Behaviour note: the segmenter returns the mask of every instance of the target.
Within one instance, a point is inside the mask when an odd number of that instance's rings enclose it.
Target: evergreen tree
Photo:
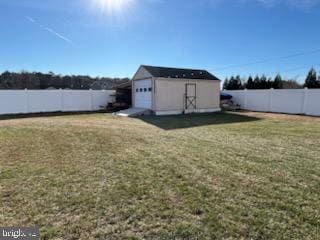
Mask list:
[[[270,76],[267,81],[267,89],[269,89],[273,88],[273,84],[274,82]]]
[[[260,89],[258,88],[260,84],[260,78],[257,74],[253,82],[253,89]]]
[[[249,76],[249,77],[246,84],[246,88],[249,89],[254,89],[254,82],[252,76]]]
[[[282,78],[280,74],[277,74],[277,75],[274,80],[272,86],[274,89],[282,89],[283,87],[283,83]]]
[[[241,79],[240,76],[235,76],[237,77],[231,76],[231,78],[230,79],[226,79],[224,83],[223,88],[226,90],[238,90],[243,88],[241,83]]]
[[[239,89],[243,89],[242,80],[241,82],[241,78],[238,74],[235,79],[235,86],[234,84],[235,88]]]
[[[228,88],[230,88],[227,90],[237,90],[236,83],[235,85],[236,81],[234,76],[231,76],[230,81],[229,79],[229,84]]]
[[[224,82],[223,87],[224,90],[228,90],[229,82],[229,81],[228,77],[227,77]]]
[[[261,75],[263,76],[260,78],[260,84],[258,88],[259,89],[267,89],[268,88],[267,77],[265,75]]]
[[[317,73],[314,68],[310,68],[312,69],[309,71],[305,81],[304,87],[313,88],[320,88],[320,83],[318,79],[317,78]]]

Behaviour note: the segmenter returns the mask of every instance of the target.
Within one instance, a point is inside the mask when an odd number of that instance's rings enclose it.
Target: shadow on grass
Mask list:
[[[187,115],[165,116],[146,116],[137,118],[149,124],[151,124],[165,130],[170,130],[188,128],[210,125],[240,123],[258,121],[262,119],[258,118],[234,113],[224,112],[219,113],[194,114]]]
[[[4,115],[0,115],[0,121],[3,120],[23,119],[28,118],[38,118],[53,117],[64,116],[83,115],[93,114],[102,113],[109,113],[108,111],[104,110],[103,111],[85,112],[59,112],[43,113],[39,113],[21,114],[14,114]]]

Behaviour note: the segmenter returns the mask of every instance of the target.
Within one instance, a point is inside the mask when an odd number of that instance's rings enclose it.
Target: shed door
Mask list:
[[[185,108],[188,110],[196,109],[196,84],[186,84],[186,92],[185,97],[186,95],[185,104]]]
[[[152,109],[152,84],[151,80],[138,80],[140,81],[135,81],[134,87],[135,85],[134,93],[134,97],[135,99],[134,104],[135,102],[135,107],[140,108]]]

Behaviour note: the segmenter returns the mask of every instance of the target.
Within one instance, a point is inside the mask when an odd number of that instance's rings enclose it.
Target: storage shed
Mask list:
[[[220,80],[206,70],[187,69],[175,68],[160,67],[141,65],[132,80],[132,106],[135,108],[149,109],[157,115],[164,115],[188,113],[200,113],[220,111]]]

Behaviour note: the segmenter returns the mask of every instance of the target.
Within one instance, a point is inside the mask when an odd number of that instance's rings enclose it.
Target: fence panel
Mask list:
[[[59,90],[42,91],[36,90],[27,90],[28,98],[28,112],[32,113],[47,112],[53,112],[60,111],[61,109],[61,94]]]
[[[253,90],[251,91],[247,91],[245,92],[246,104],[246,108],[255,111],[260,111],[264,112],[269,110],[270,99],[269,96],[269,92],[261,90]]]
[[[104,90],[100,91],[88,90],[0,90],[0,114],[8,114],[31,113],[66,111],[64,112],[72,111],[93,111],[98,110],[104,107],[109,103],[115,101],[114,97],[115,91],[110,90],[106,91]]]
[[[238,104],[242,106],[245,106],[245,92],[242,90],[233,90],[233,91],[223,91],[231,95],[231,92],[232,92],[232,96],[233,96],[232,100]]]
[[[27,96],[27,92],[23,90],[8,90],[4,91],[0,91],[0,114],[6,114],[23,113],[27,113],[28,111],[27,103],[28,99]]]
[[[101,106],[105,106],[106,104],[115,102],[115,91],[111,90],[105,90],[103,91],[92,91],[95,93],[91,96],[93,96],[92,101],[93,110],[97,110],[101,109]]]
[[[286,113],[295,114],[301,114],[303,111],[304,106],[304,102],[305,90],[299,90],[271,90],[271,99],[272,103],[271,107],[270,112]]]
[[[305,110],[304,108],[305,114],[315,116],[320,116],[320,89],[309,89],[306,96]]]
[[[75,91],[69,90],[65,90],[67,91],[63,91],[62,102],[63,100],[63,111],[85,111],[92,110],[92,106],[91,101],[92,97],[91,96],[91,92],[87,90],[79,90]]]
[[[320,89],[285,89],[277,90],[271,89],[269,90],[228,90],[224,92],[233,96],[234,103],[239,104],[242,109],[246,110],[266,112],[286,113],[293,114],[303,114],[315,116],[320,116]]]

